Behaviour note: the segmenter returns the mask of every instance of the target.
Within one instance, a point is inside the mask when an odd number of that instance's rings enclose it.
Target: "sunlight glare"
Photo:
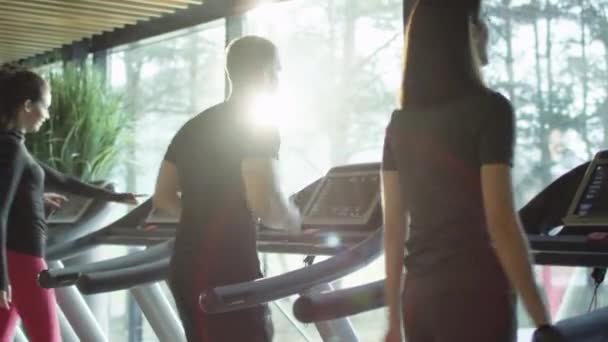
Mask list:
[[[275,94],[258,95],[251,106],[251,115],[254,124],[261,127],[274,126],[278,128],[287,128],[293,124],[292,115],[290,108],[293,108],[293,103],[289,100],[289,96],[283,91],[277,91]]]

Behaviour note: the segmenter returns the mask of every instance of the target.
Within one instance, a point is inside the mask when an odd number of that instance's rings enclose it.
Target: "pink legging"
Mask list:
[[[41,288],[37,282],[38,274],[48,268],[43,258],[7,250],[7,256],[9,275],[12,291],[12,301],[9,310],[0,309],[0,342],[11,342],[19,319],[21,318],[30,342],[61,342],[59,325],[57,316],[55,294],[53,290]]]

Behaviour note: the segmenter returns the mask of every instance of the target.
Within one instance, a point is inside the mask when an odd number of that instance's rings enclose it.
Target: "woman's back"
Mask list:
[[[385,168],[394,168],[398,171],[402,192],[407,200],[411,221],[407,245],[408,252],[407,267],[409,272],[424,274],[437,271],[437,266],[469,267],[473,256],[487,256],[491,246],[485,220],[481,184],[481,164],[496,162],[511,163],[513,140],[513,112],[509,103],[502,95],[484,89],[473,94],[436,106],[417,109],[407,109],[395,112],[387,130],[387,140],[384,160]]]

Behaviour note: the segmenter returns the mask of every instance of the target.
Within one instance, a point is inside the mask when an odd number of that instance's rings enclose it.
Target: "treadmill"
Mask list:
[[[102,222],[111,212],[110,204],[102,200],[89,198],[71,194],[61,193],[69,199],[57,210],[49,213],[47,220],[48,231],[47,244],[47,253],[45,257],[51,267],[59,268],[63,267],[60,258],[49,257],[48,250],[64,245],[94,232],[100,227]],[[92,341],[106,341],[107,339],[92,313],[79,292],[74,288],[67,288],[56,291],[58,305],[60,309],[58,313],[61,325],[61,332],[65,341],[87,340]],[[98,183],[97,185],[113,191],[113,186],[109,183]]]
[[[519,211],[521,220],[530,242],[532,254],[537,265],[583,266],[605,269],[608,265],[608,219],[607,201],[608,193],[608,151],[600,151],[592,161],[579,165],[550,184]],[[384,279],[376,282],[341,290],[303,296],[296,301],[293,308],[295,317],[305,323],[337,319],[379,308],[384,307]],[[606,341],[608,321],[608,308],[561,321],[556,326],[567,341],[593,342]],[[565,226],[561,229],[562,220]]]
[[[303,219],[303,232],[315,230],[316,239],[323,238],[329,244],[347,240],[362,233],[366,236],[364,240],[330,258],[315,264],[311,262],[305,267],[273,277],[203,290],[199,298],[200,308],[209,314],[215,314],[252,307],[292,295],[324,291],[333,289],[330,283],[362,268],[377,258],[381,254],[382,237],[379,183],[380,163],[369,163],[332,168],[317,185],[308,202],[302,211]],[[358,340],[349,319],[345,318],[329,322],[319,322],[316,326],[323,340]]]
[[[260,227],[258,234],[258,248],[261,252],[290,253],[312,255],[337,255],[318,264],[277,277],[212,291],[205,295],[207,310],[218,312],[256,305],[260,302],[277,299],[333,281],[366,265],[380,254],[382,237],[380,228],[381,214],[379,207],[379,163],[354,165],[334,168],[323,178],[311,184],[295,195],[295,202],[305,214],[304,231],[297,233],[292,233]],[[104,243],[151,245],[147,250],[96,263],[58,270],[49,270],[41,274],[41,284],[47,287],[58,287],[76,284],[83,293],[90,294],[130,288],[165,280],[177,222],[177,217],[171,217],[162,212],[151,212],[150,200],[136,208],[124,217],[98,232],[72,242],[71,246],[65,247],[63,252],[86,249],[93,245]],[[249,288],[246,293],[256,292],[256,299],[237,305],[233,302],[227,304],[226,299],[242,296],[242,287]]]
[[[152,200],[148,199],[125,215],[109,225],[90,234],[82,236],[60,245],[55,246],[48,252],[54,257],[71,257],[103,244],[132,245],[143,245],[150,246],[148,249],[123,256],[93,263],[76,265],[65,268],[52,268],[43,272],[39,276],[39,283],[46,288],[55,288],[59,291],[74,285],[79,285],[78,281],[85,272],[96,272],[101,274],[111,269],[128,269],[134,265],[156,264],[164,259],[168,265],[168,258],[172,251],[173,245],[172,236],[160,236],[150,234],[146,221],[152,210]],[[185,341],[183,330],[175,313],[158,284],[152,284],[131,289],[132,294],[160,341]],[[88,294],[93,292],[83,291],[81,286],[77,286],[81,293]],[[125,286],[120,289],[128,289],[133,286]],[[105,291],[98,290],[94,293],[100,293]]]
[[[150,213],[152,209],[152,200],[149,199],[137,206],[124,216],[104,227],[100,225],[97,226],[97,230],[92,230],[88,231],[83,234],[74,235],[69,239],[64,239],[58,243],[50,244],[47,248],[47,258],[56,259],[63,259],[75,256],[101,244],[143,245],[147,245],[156,243],[167,240],[170,236],[163,239],[159,239],[154,236],[146,237],[146,232],[143,228],[143,224]],[[128,231],[127,237],[114,233],[116,229],[122,229]]]
[[[92,294],[122,289],[137,285],[164,280],[168,266],[168,260],[172,252],[173,244],[178,218],[160,210],[152,210],[152,200],[149,199],[121,218],[96,232],[49,249],[48,253],[54,257],[66,257],[75,255],[100,244],[108,244],[148,246],[146,250],[120,257],[85,265],[80,265],[63,269],[51,269],[41,273],[40,282],[44,288],[53,288],[74,285],[78,285],[83,293]],[[365,240],[369,235],[369,229],[349,229],[338,231],[316,229],[317,225],[311,224],[311,229],[296,233],[260,227],[258,234],[258,250],[264,252],[315,255],[334,255]],[[308,204],[322,182],[323,178],[306,187],[294,195],[294,202],[304,211]],[[360,165],[351,168],[373,168],[377,169],[377,165]],[[374,219],[378,225],[380,212],[374,211]],[[339,167],[329,173],[341,172]]]
[[[95,232],[101,226],[101,222],[110,214],[110,204],[106,201],[65,193],[60,193],[68,199],[58,210],[49,213],[47,219],[48,232],[47,245],[47,250],[73,241]],[[105,188],[109,190],[113,190],[113,186],[109,183],[98,183],[97,185]],[[47,260],[50,258],[46,255]]]
[[[243,309],[304,291],[322,283],[326,283],[340,278],[368,264],[380,254],[382,240],[379,183],[379,163],[370,163],[337,167],[330,170],[316,188],[302,212],[304,239],[312,240],[315,244],[323,241],[327,244],[345,245],[349,247],[332,258],[310,266],[278,276],[239,284],[234,284],[207,290],[201,293],[200,303],[203,310],[208,313],[217,313]],[[282,235],[289,238],[290,233],[272,232],[271,235]],[[317,231],[313,234],[306,235],[309,230]],[[263,240],[265,236],[261,234],[259,239]],[[351,238],[358,243],[352,244]]]
[[[207,310],[218,312],[256,305],[262,301],[270,301],[326,284],[368,264],[380,253],[382,237],[380,227],[381,218],[379,188],[379,163],[354,165],[334,168],[324,177],[306,187],[295,195],[294,200],[305,215],[303,231],[295,233],[261,227],[258,232],[258,250],[262,252],[336,256],[317,264],[280,276],[249,284],[217,289],[206,294]],[[165,280],[173,247],[173,239],[178,220],[159,211],[153,211],[150,199],[120,219],[99,231],[75,240],[52,251],[56,255],[72,255],[100,244],[147,245],[148,249],[121,257],[90,264],[44,271],[40,277],[40,284],[49,288],[77,285],[83,294],[91,294],[132,288],[132,291],[143,285]],[[254,301],[248,301],[239,306],[227,303],[226,299],[240,296],[243,288],[252,287],[247,293],[255,292],[259,294]]]

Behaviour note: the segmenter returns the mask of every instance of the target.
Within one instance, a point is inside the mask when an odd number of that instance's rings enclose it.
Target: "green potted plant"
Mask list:
[[[26,142],[32,155],[42,162],[65,174],[102,186],[109,186],[108,181],[113,170],[124,158],[124,153],[128,143],[127,134],[131,120],[129,115],[123,110],[121,96],[106,87],[103,76],[91,66],[86,64],[67,63],[61,68],[55,68],[43,74],[51,87],[52,101],[49,120],[41,128],[39,132],[27,137]],[[54,232],[49,238],[49,244],[56,239],[60,240],[67,236],[78,237],[100,227],[104,219],[111,212],[111,208],[107,203],[71,196],[71,200],[63,205],[62,209],[48,219]],[[75,224],[85,228],[76,230],[70,228]]]
[[[45,76],[51,87],[52,94],[51,117],[38,133],[27,138],[28,148],[35,157],[62,172],[89,182],[108,178],[112,170],[121,160],[128,143],[126,134],[130,123],[130,116],[122,109],[122,97],[106,87],[103,76],[91,66],[86,64],[67,63],[64,67],[49,71]]]

